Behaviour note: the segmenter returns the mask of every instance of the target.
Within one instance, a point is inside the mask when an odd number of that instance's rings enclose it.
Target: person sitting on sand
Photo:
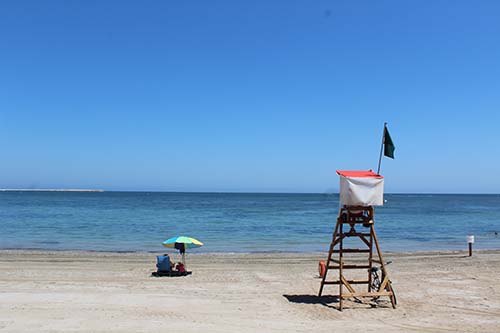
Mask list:
[[[174,267],[174,263],[171,260],[169,255],[167,254],[162,254],[164,255],[157,256],[157,262],[156,266],[158,269],[158,271],[169,272],[167,271],[172,271]]]
[[[179,262],[178,261],[176,268],[176,270],[180,272],[180,273],[184,273],[185,272],[185,268],[183,263]]]

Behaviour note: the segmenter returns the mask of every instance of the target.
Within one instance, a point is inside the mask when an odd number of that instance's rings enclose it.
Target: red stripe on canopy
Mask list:
[[[370,169],[370,170],[363,171],[349,170],[336,170],[337,174],[338,174],[345,177],[374,178],[382,178],[384,177],[375,173]]]

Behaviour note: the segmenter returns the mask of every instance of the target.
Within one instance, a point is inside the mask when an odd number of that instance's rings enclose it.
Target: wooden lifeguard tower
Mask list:
[[[343,299],[352,298],[370,298],[377,299],[383,296],[389,297],[392,307],[396,308],[396,299],[381,252],[374,225],[375,223],[373,206],[383,205],[383,177],[371,171],[337,171],[340,177],[340,208],[329,251],[318,295],[322,296],[324,285],[338,285],[338,293],[334,294],[339,300],[339,310],[342,311],[343,305]],[[381,277],[379,283],[375,287],[372,278],[374,264],[380,265]],[[365,270],[367,279],[353,279],[347,272],[352,270]],[[352,247],[352,238],[358,239],[361,246]],[[327,280],[328,275],[337,272],[335,280]],[[354,258],[350,256],[362,253],[361,260],[367,260],[360,263],[360,255]],[[360,285],[365,287],[360,289]]]

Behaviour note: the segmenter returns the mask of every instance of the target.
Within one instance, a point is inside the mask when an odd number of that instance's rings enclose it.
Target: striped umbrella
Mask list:
[[[187,270],[185,262],[185,249],[191,248],[195,248],[203,246],[204,244],[200,241],[194,238],[185,236],[178,236],[169,239],[163,242],[162,245],[169,248],[174,248],[179,250],[182,255],[182,260],[184,265],[186,269]]]

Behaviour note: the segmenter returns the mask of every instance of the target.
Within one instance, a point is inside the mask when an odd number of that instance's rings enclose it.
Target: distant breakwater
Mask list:
[[[104,192],[104,190],[100,189],[0,189],[1,192]]]

